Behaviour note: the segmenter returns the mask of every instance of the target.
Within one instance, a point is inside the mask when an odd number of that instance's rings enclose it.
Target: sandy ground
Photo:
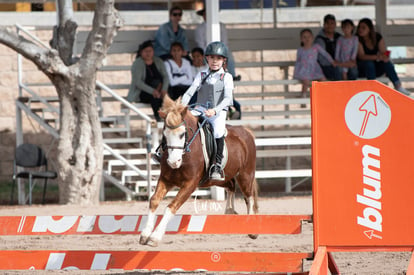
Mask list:
[[[245,235],[165,235],[162,243],[156,248],[139,245],[137,235],[104,235],[83,236],[79,235],[65,236],[2,236],[0,244],[2,250],[48,250],[52,249],[63,250],[165,250],[216,251],[307,252],[313,251],[313,223],[303,223],[303,233],[298,235],[262,235],[254,241]],[[0,212],[1,216],[40,215],[96,215],[103,214],[116,215],[147,215],[148,202],[104,202],[98,206],[88,207],[55,205],[11,206],[2,206]],[[349,253],[333,253],[341,274],[404,274],[407,269],[411,253],[371,252]],[[312,214],[312,196],[289,196],[276,198],[260,198],[259,205],[261,214]],[[226,203],[210,200],[196,200],[192,198],[183,205],[177,214],[222,214]],[[161,272],[127,271],[123,272],[111,270],[113,271],[0,271],[0,274],[39,274],[178,274],[174,272]],[[246,208],[242,199],[236,198],[236,210],[240,213],[246,213]],[[169,200],[163,201],[157,212],[161,215]],[[308,261],[304,263],[304,270],[308,271],[312,262]]]

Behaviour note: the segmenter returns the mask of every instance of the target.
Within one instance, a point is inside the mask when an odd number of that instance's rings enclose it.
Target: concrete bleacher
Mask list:
[[[268,23],[259,28],[259,24],[247,25],[243,17],[243,27],[235,24],[229,26],[229,46],[233,51],[237,65],[237,72],[242,75],[242,81],[235,82],[236,87],[234,92],[237,99],[241,104],[243,112],[243,120],[229,120],[227,124],[244,126],[253,130],[257,142],[258,170],[256,177],[261,181],[273,183],[274,179],[287,179],[284,183],[285,191],[290,192],[296,184],[290,184],[292,179],[300,181],[311,177],[311,145],[310,141],[311,130],[309,98],[298,98],[300,89],[298,81],[292,79],[295,53],[299,45],[299,27],[270,28]],[[153,38],[156,27],[165,17],[161,16],[144,29],[136,18],[133,19],[134,25],[120,30],[115,38],[103,67],[98,71],[98,79],[117,94],[125,97],[130,82],[126,76],[130,76],[130,68],[139,44],[145,40]],[[125,139],[124,133],[127,138],[140,138],[135,144],[143,147],[147,141],[140,118],[134,111],[130,111],[108,94],[99,92],[101,88],[97,87],[103,123],[109,126],[103,129],[105,135],[111,136],[108,145]],[[389,25],[384,30],[387,34],[387,46],[414,46],[412,25],[403,26]],[[121,168],[124,162],[114,159],[108,162],[108,174],[119,168],[125,170],[123,178],[128,179],[134,177],[137,171],[130,172],[129,168]],[[88,34],[83,28],[77,35],[75,48],[77,53],[81,52]],[[194,25],[186,25],[190,47],[195,46],[194,37]],[[152,112],[147,104],[137,104],[134,106],[150,116]],[[401,58],[393,62],[397,64],[414,64],[413,58]],[[141,187],[145,188],[146,182],[141,177],[134,181]],[[316,19],[312,19],[311,29],[316,33],[319,29],[315,23]],[[131,159],[131,162],[140,166],[144,161]],[[413,81],[409,74],[401,78],[404,81]],[[151,143],[156,144],[158,137],[152,136]],[[305,159],[306,163],[298,164],[297,159]],[[89,26],[90,21],[81,25]],[[318,15],[310,18],[323,18]],[[384,77],[380,81],[387,81]],[[116,138],[117,133],[121,138]]]
[[[288,51],[295,52],[299,44],[299,33],[301,28],[250,28],[246,29],[232,29],[229,33],[229,45],[235,56],[238,71],[246,70],[247,74],[242,77],[242,81],[235,82],[235,96],[242,106],[242,120],[228,120],[229,125],[241,125],[252,129],[257,138],[260,142],[257,147],[258,163],[258,170],[255,176],[260,180],[271,180],[277,178],[286,178],[284,191],[291,192],[295,184],[291,183],[292,178],[298,178],[299,182],[311,176],[310,156],[311,146],[310,140],[311,132],[311,124],[309,98],[297,98],[300,94],[300,83],[291,77],[295,61],[292,57],[288,60],[269,60],[253,58],[253,61],[237,61],[238,54],[255,51]],[[155,30],[127,30],[120,31],[109,51],[109,55],[124,54],[129,54],[134,57],[138,46],[141,42],[153,38]],[[388,46],[414,45],[413,40],[403,42],[400,37],[412,37],[408,27],[398,28],[390,25],[392,34],[387,42]],[[123,65],[107,64],[101,69],[101,73],[121,73],[130,74],[130,65]],[[109,82],[104,83],[110,88],[125,94],[129,87],[129,83]],[[80,52],[87,37],[87,32],[80,32],[77,38],[77,48]],[[265,69],[280,70],[279,75],[272,77],[260,75]],[[414,58],[401,58],[393,61],[397,64],[414,64]],[[194,30],[190,28],[187,32],[190,48],[194,46]],[[309,160],[306,167],[296,165],[295,158],[305,158]],[[263,164],[270,158],[279,159],[277,167]],[[151,109],[145,104],[136,104],[140,109],[146,109],[151,116]],[[405,76],[400,78],[404,82],[413,82],[414,78],[410,76]],[[136,117],[127,116],[128,112],[124,108],[124,113],[130,121],[134,121]],[[258,73],[260,77],[251,77],[251,71]],[[389,83],[388,79],[384,77],[379,80],[385,83]],[[296,139],[302,142],[294,145],[290,143]],[[315,34],[320,28],[312,28]]]

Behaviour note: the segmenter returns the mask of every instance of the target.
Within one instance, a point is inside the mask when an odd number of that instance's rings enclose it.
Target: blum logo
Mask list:
[[[380,153],[380,149],[369,145],[364,145],[362,148],[362,173],[363,171],[362,179],[363,185],[362,194],[357,194],[356,201],[360,204],[364,206],[361,216],[357,216],[357,224],[362,226],[367,230],[363,233],[371,240],[373,237],[381,239],[382,237],[377,234],[382,232],[382,204],[381,200],[382,196],[381,186]]]

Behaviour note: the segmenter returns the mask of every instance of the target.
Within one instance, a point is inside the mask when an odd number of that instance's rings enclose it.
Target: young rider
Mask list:
[[[184,105],[188,104],[193,95],[197,92],[198,94],[195,108],[203,113],[206,118],[211,124],[214,130],[214,137],[217,145],[216,155],[210,170],[210,179],[222,181],[225,179],[222,167],[225,127],[227,112],[233,101],[233,90],[234,88],[232,75],[224,70],[223,66],[227,60],[228,54],[228,50],[225,44],[221,42],[213,42],[207,45],[205,53],[208,65],[208,69],[197,74],[192,84],[183,96],[182,101]],[[155,159],[159,161],[163,148],[162,144],[154,155]]]
[[[216,41],[207,45],[205,54],[209,68],[205,71],[197,74],[192,84],[183,96],[182,101],[184,105],[188,104],[193,95],[197,92],[196,109],[200,110],[211,124],[214,130],[214,136],[216,143],[217,150],[215,160],[210,169],[210,178],[214,180],[224,180],[224,175],[221,164],[223,156],[225,124],[227,112],[233,101],[233,90],[234,88],[232,75],[224,70],[223,66],[226,62],[228,57],[228,49],[224,43]]]

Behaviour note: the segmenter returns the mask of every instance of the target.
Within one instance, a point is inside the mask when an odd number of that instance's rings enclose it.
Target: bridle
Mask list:
[[[195,132],[194,131],[190,126],[189,128],[187,122],[183,117],[183,121],[177,125],[173,126],[170,126],[165,123],[164,127],[165,127],[172,130],[176,129],[184,125],[185,129],[185,141],[183,146],[172,146],[167,144],[166,148],[169,149],[179,149],[183,150],[183,154],[186,152],[191,152],[190,147],[190,146],[193,142],[199,133],[201,128],[203,127],[207,120],[208,119],[204,119],[199,125],[199,126]],[[193,133],[193,135],[189,141],[188,139],[189,133],[188,129],[190,129]]]

